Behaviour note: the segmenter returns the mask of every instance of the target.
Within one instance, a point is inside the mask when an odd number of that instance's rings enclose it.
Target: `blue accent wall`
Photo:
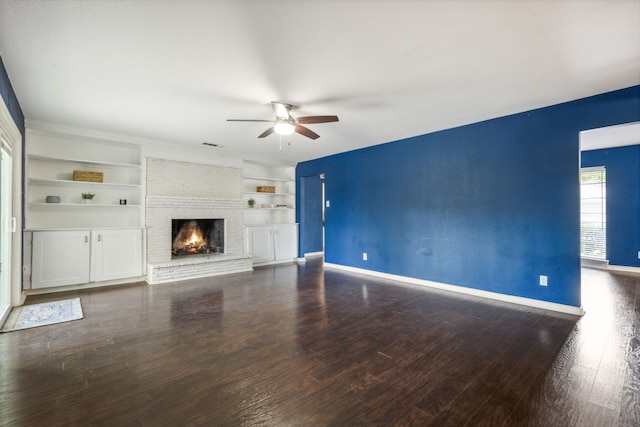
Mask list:
[[[630,88],[544,108],[300,163],[295,171],[298,178],[325,172],[325,198],[331,202],[325,213],[325,261],[331,263],[580,307],[579,198],[579,131],[640,120],[640,85]],[[548,275],[548,287],[539,286],[539,275]],[[368,253],[368,262],[362,259],[362,252]],[[301,241],[306,230],[300,228]]]
[[[607,235],[606,239],[607,251],[607,258],[611,264],[625,266],[640,267],[640,261],[637,254],[640,249],[640,145],[588,151],[581,153],[582,167],[601,166],[606,166],[606,187]]]
[[[0,58],[0,94],[12,117],[20,132],[23,136],[23,142],[24,140],[25,130],[24,117],[23,113],[13,88],[1,57]]]

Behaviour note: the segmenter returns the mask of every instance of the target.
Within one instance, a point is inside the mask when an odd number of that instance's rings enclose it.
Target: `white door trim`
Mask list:
[[[12,150],[12,215],[16,220],[16,231],[13,235],[12,244],[12,264],[11,281],[12,285],[11,294],[11,302],[12,306],[18,306],[23,304],[26,296],[22,294],[22,232],[23,228],[22,219],[22,165],[23,149],[22,136],[7,107],[3,98],[0,98],[0,128],[7,138]]]

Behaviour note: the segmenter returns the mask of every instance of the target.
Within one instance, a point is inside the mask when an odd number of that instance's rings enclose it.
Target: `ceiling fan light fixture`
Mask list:
[[[272,107],[276,115],[275,120],[255,119],[227,119],[227,121],[238,122],[266,122],[274,124],[258,136],[258,138],[264,138],[276,132],[279,136],[289,136],[295,132],[303,136],[314,140],[320,137],[319,135],[303,125],[335,122],[339,121],[338,116],[334,115],[312,116],[308,116],[297,118],[291,116],[289,112],[294,106],[280,102],[272,101]]]
[[[279,122],[275,124],[274,128],[275,132],[281,135],[291,135],[294,131],[295,127],[293,124],[286,122]]]

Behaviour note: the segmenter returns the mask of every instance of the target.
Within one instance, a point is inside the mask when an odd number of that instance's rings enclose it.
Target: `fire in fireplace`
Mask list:
[[[193,255],[216,253],[224,253],[224,219],[172,219],[172,258]]]

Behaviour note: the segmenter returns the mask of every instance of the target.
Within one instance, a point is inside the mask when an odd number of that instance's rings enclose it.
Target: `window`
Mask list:
[[[589,168],[582,168],[580,172],[580,194],[581,202],[580,225],[581,249],[581,256],[603,260],[606,260],[606,171],[604,167],[593,167]]]

